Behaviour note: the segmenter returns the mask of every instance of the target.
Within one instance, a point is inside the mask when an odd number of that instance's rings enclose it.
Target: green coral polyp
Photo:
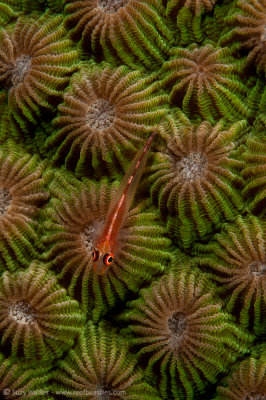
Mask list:
[[[15,399],[50,400],[54,399],[48,389],[49,381],[51,379],[51,375],[50,371],[51,367],[50,365],[43,365],[39,363],[29,362],[28,360],[27,365],[12,358],[7,359],[0,353],[0,392],[5,400]]]
[[[59,286],[55,278],[51,273],[47,271],[43,265],[33,262],[27,271],[14,274],[5,272],[0,279],[0,329],[2,332],[1,344],[11,349],[11,355],[16,356],[23,357],[29,360],[36,359],[51,359],[62,355],[63,351],[72,346],[75,338],[82,327],[84,320],[84,315],[80,312],[78,303],[67,296],[65,289]]]
[[[193,10],[194,13],[198,15],[202,13],[204,11],[210,12],[213,8],[216,1],[217,0],[167,0],[167,15],[174,17],[182,7],[187,8]]]
[[[65,9],[67,16],[65,22],[65,26],[71,29],[70,34],[72,39],[77,40],[81,38],[82,47],[85,53],[89,54],[91,52],[99,59],[99,54],[103,54],[105,60],[112,64],[120,63],[130,66],[143,65],[148,69],[158,68],[169,54],[169,49],[173,40],[172,35],[166,20],[161,0],[134,0],[122,1],[110,0],[106,1],[100,0],[84,0],[78,1],[72,0],[68,0]]]
[[[24,151],[22,148],[9,141],[2,145],[0,149],[0,240],[1,244],[0,261],[0,266],[1,270],[8,270],[14,271],[19,265],[25,267],[29,265],[30,261],[34,258],[39,258],[37,247],[38,240],[36,219],[39,213],[38,208],[42,206],[48,198],[47,190],[45,187],[45,180],[42,175],[43,175],[45,164],[39,160],[37,156],[32,156]]]
[[[247,146],[246,150],[243,154],[243,158],[245,162],[245,167],[242,172],[242,175],[245,181],[245,186],[243,192],[248,202],[248,209],[255,214],[259,214],[265,212],[266,194],[266,145],[265,134],[262,130],[261,133],[249,137],[246,144]]]
[[[243,361],[234,368],[234,372],[226,379],[226,383],[222,386],[218,386],[217,391],[217,395],[214,400],[240,400],[244,399],[253,400],[264,400],[266,397],[266,362],[265,353],[261,352],[261,356],[258,358],[250,357]]]
[[[266,320],[264,311],[266,306],[266,253],[265,230],[265,221],[252,216],[245,218],[238,216],[235,224],[227,225],[223,232],[215,236],[215,240],[206,245],[195,245],[195,252],[196,257],[194,260],[197,265],[212,272],[211,276],[213,280],[219,284],[221,296],[227,300],[227,309],[237,315],[243,327],[253,329],[257,335],[265,335],[266,329]]]
[[[67,397],[73,399],[79,398],[84,399],[101,399],[105,398],[126,399],[135,399],[140,398],[144,400],[159,400],[160,398],[156,390],[145,381],[143,372],[137,365],[137,361],[129,351],[126,341],[121,337],[113,327],[102,321],[97,327],[89,322],[80,336],[77,346],[71,350],[66,358],[58,363],[59,368],[55,370],[54,379],[56,382],[53,386],[54,391],[65,391]]]
[[[138,71],[132,71],[123,66],[116,69],[108,67],[102,69],[93,67],[89,65],[83,65],[82,71],[74,76],[70,89],[65,92],[64,103],[59,106],[59,115],[53,122],[56,130],[47,140],[47,148],[57,150],[54,157],[55,163],[64,162],[69,169],[74,169],[78,175],[89,175],[91,167],[98,173],[104,161],[110,167],[115,164],[115,159],[123,165],[127,163],[126,156],[122,157],[125,151],[134,152],[139,145],[151,131],[162,116],[165,111],[163,108],[167,101],[167,96],[161,94],[159,90],[159,84],[153,75],[145,75]]]
[[[110,204],[116,195],[118,181],[111,184],[105,179],[97,183],[87,180],[80,182],[64,172],[56,174],[50,188],[53,197],[47,209],[47,219],[44,223],[44,242],[47,260],[56,266],[60,279],[66,283],[70,294],[81,301],[83,306],[89,314],[96,321],[120,300],[124,300],[126,295],[130,291],[137,292],[142,284],[150,281],[154,275],[163,271],[169,259],[168,251],[171,241],[166,237],[165,232],[156,210],[145,201],[138,204],[131,209],[120,233],[118,247],[111,267],[102,275],[97,275],[93,270],[92,251],[94,242],[102,227]]]
[[[266,75],[266,17],[265,19],[266,11],[266,4],[264,0],[259,1],[257,0],[235,0],[229,14],[224,19],[225,29],[220,38],[221,45],[227,45],[231,47],[234,52],[236,52],[243,48],[248,50],[247,65],[254,65],[257,69],[258,74],[260,74],[265,77]]]
[[[247,90],[239,75],[242,69],[241,61],[234,60],[229,48],[219,48],[209,44],[200,47],[193,44],[188,49],[178,48],[173,48],[171,52],[171,59],[164,63],[162,70],[164,76],[163,81],[163,86],[170,91],[170,101],[175,105],[181,107],[185,114],[194,119],[199,116],[209,121],[213,121],[220,117],[230,120],[241,119],[252,115],[245,101]]]
[[[18,15],[19,14],[15,12],[14,9],[7,4],[2,2],[0,2],[0,26],[4,26],[11,22],[11,21],[16,19]]]
[[[211,283],[191,268],[172,269],[169,274],[162,277],[149,288],[141,290],[140,297],[128,304],[130,309],[123,311],[118,320],[127,324],[123,334],[130,334],[129,340],[130,346],[146,366],[146,375],[153,381],[155,380],[161,392],[161,396],[166,399],[171,398],[193,399],[197,391],[202,391],[208,382],[215,382],[219,373],[223,371],[241,355],[248,351],[249,338],[245,332],[236,325],[230,315],[222,310],[222,304],[213,293]]]
[[[154,162],[148,170],[149,174],[147,180],[149,182],[152,198],[158,205],[162,214],[167,216],[168,229],[177,239],[184,248],[188,248],[196,238],[205,239],[214,227],[219,227],[222,221],[227,219],[231,220],[235,218],[239,210],[243,209],[244,204],[241,194],[243,182],[239,176],[243,163],[235,157],[233,150],[234,146],[233,141],[246,126],[245,120],[226,127],[223,121],[212,127],[207,121],[202,123],[197,127],[190,126],[188,122],[183,126],[178,120],[179,116],[169,117],[167,122],[161,131],[165,141],[165,147],[154,154]]]
[[[76,68],[75,64],[78,57],[78,53],[74,48],[71,41],[66,37],[66,32],[62,25],[62,17],[58,15],[54,16],[47,12],[36,19],[29,17],[19,17],[13,29],[2,29],[0,32],[0,65],[1,69],[0,78],[0,84],[8,93],[8,102],[11,113],[23,131],[27,132],[29,122],[36,124],[38,117],[44,109],[55,110],[63,90],[66,86],[70,76]]]

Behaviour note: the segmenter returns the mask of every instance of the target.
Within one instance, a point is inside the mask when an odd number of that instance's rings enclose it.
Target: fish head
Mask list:
[[[112,264],[114,260],[114,254],[109,243],[105,241],[103,242],[97,243],[92,253],[93,267],[94,272],[98,275],[102,275],[103,274],[109,269]]]

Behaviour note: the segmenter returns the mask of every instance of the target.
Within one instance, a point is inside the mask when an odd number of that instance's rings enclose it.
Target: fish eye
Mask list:
[[[94,249],[92,253],[92,257],[94,263],[95,262],[99,259],[99,250],[98,249]]]
[[[106,266],[109,266],[113,261],[114,257],[112,253],[106,253],[103,258],[103,261]]]

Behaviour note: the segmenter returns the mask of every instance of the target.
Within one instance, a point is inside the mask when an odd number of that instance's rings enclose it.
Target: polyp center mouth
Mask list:
[[[13,86],[17,86],[18,84],[23,82],[30,69],[31,65],[31,57],[24,55],[22,56],[17,58],[15,61],[11,76],[11,81],[13,85]]]
[[[100,0],[99,2],[99,6],[103,9],[105,13],[110,14],[115,13],[121,8],[127,5],[129,1],[130,0]]]
[[[266,275],[266,263],[264,263],[259,261],[255,261],[250,264],[250,272],[256,275]]]
[[[204,173],[206,169],[207,165],[207,159],[205,155],[201,153],[191,153],[186,157],[182,158],[177,164],[177,167],[179,171],[180,177],[182,180],[191,182],[195,180],[196,178],[201,177]]]
[[[0,216],[3,216],[7,210],[12,199],[12,197],[10,193],[6,188],[2,187],[0,187]]]
[[[168,327],[173,336],[175,336],[175,338],[180,339],[185,331],[187,327],[187,319],[186,314],[180,311],[174,311],[168,319]]]
[[[17,301],[12,304],[9,309],[9,314],[17,323],[22,324],[29,324],[33,323],[36,319],[36,314],[34,309],[31,305],[24,301]]]
[[[115,109],[113,105],[109,103],[109,101],[104,99],[100,99],[90,105],[86,114],[86,122],[91,128],[96,129],[106,129],[110,127],[114,121],[115,117]]]

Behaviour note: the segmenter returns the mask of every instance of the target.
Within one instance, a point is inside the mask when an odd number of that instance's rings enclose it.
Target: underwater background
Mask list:
[[[262,400],[266,400],[266,247],[265,243],[266,167],[266,0],[1,0],[0,5],[0,363],[0,399],[65,399]],[[132,205],[119,234],[119,240],[113,262],[103,275],[94,274],[92,255],[94,243],[122,179],[136,153],[155,129],[158,131]]]

